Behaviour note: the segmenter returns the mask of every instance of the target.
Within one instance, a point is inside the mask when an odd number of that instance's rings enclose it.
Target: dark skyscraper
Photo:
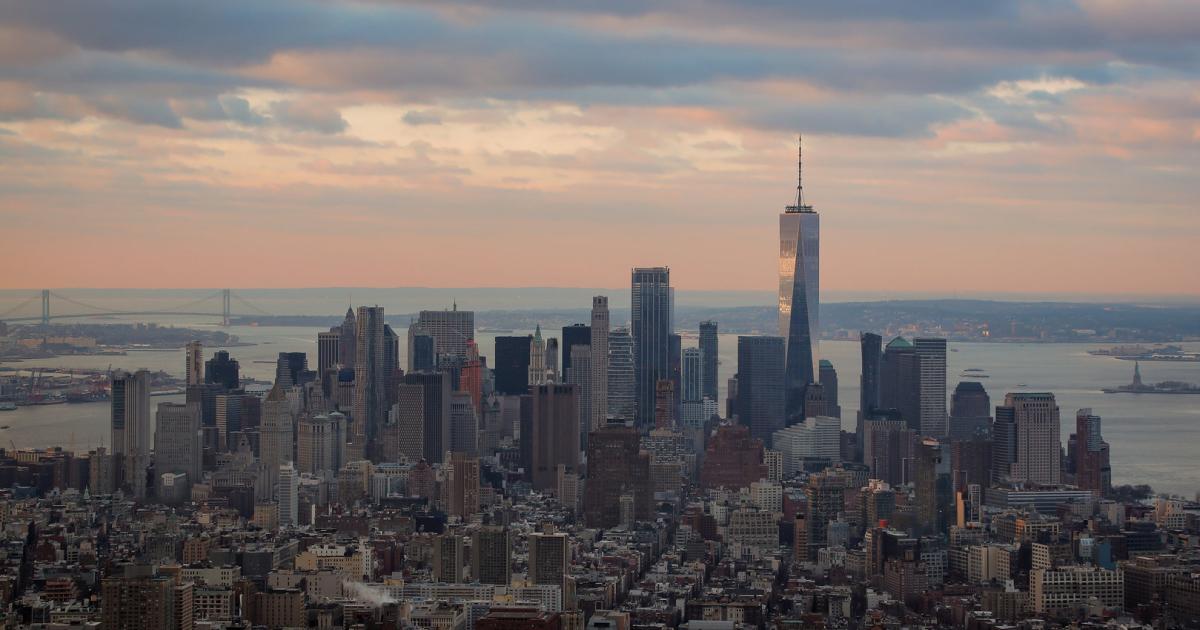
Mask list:
[[[779,335],[785,339],[785,366],[786,410],[789,417],[802,413],[805,390],[808,384],[816,381],[817,373],[815,341],[818,327],[819,293],[819,216],[811,206],[804,204],[801,173],[799,169],[796,205],[786,207],[784,213],[780,215]]]
[[[318,343],[317,373],[322,379],[328,370],[335,369],[340,358],[340,331],[336,326],[329,331],[318,333],[317,343]]]
[[[560,361],[562,375],[565,383],[571,364],[571,351],[572,347],[577,345],[590,346],[591,342],[591,326],[583,324],[574,324],[562,328],[561,363]]]
[[[739,423],[750,428],[751,436],[761,440],[769,447],[774,432],[785,427],[784,390],[784,340],[779,337],[753,336],[738,336],[738,381],[737,404]]]
[[[861,361],[860,394],[860,416],[872,410],[880,407],[880,364],[882,356],[882,336],[872,333],[862,333],[860,339]]]
[[[549,383],[532,387],[532,412],[529,419],[530,424],[528,433],[522,426],[521,440],[529,439],[531,443],[528,452],[531,459],[529,463],[530,480],[535,490],[546,490],[557,488],[557,466],[564,465],[568,473],[577,473],[579,466],[579,414],[578,391],[574,385]]]
[[[451,399],[450,374],[436,372],[418,372],[403,375],[402,382],[407,385],[417,385],[422,387],[422,405],[423,409],[422,432],[423,450],[424,458],[430,463],[441,462],[449,445],[450,433]]]
[[[946,407],[947,367],[947,341],[942,338],[914,338],[913,343],[915,352],[918,358],[918,366],[919,412],[920,416],[919,429],[922,435],[944,438],[948,432],[948,416]]]
[[[632,333],[634,348],[636,392],[636,415],[638,428],[644,432],[654,423],[655,391],[657,380],[669,378],[670,363],[669,359],[670,337],[672,330],[671,296],[669,270],[665,267],[637,268],[632,271],[631,297]]]
[[[284,388],[302,384],[302,378],[303,374],[307,369],[307,358],[306,353],[300,352],[282,352],[278,354],[275,381],[281,383]]]
[[[983,385],[978,382],[964,381],[958,383],[952,396],[949,433],[951,440],[967,440],[978,437],[987,439],[991,436],[990,399]]]
[[[530,336],[506,336],[495,338],[495,363],[494,372],[496,393],[502,395],[520,395],[528,393],[529,385],[530,345]]]
[[[225,351],[216,351],[211,359],[205,362],[205,382],[219,385],[225,390],[233,390],[240,388],[239,367],[237,360],[230,358],[229,353]]]
[[[920,431],[920,395],[919,384],[920,374],[919,359],[911,343],[901,337],[897,337],[887,344],[881,359],[880,376],[880,408],[897,410],[902,420],[914,431]]]
[[[822,359],[819,363],[819,382],[822,387],[824,397],[825,405],[824,415],[841,418],[841,411],[838,392],[839,388],[837,371],[830,361]],[[816,414],[805,414],[811,417]]]
[[[699,326],[699,347],[701,352],[702,372],[701,383],[702,395],[715,401],[718,399],[718,323],[714,321],[702,321]]]
[[[1101,434],[1101,417],[1094,414],[1090,408],[1078,409],[1076,420],[1076,431],[1074,435],[1075,448],[1072,457],[1075,468],[1075,485],[1082,489],[1096,491],[1102,495],[1108,493],[1111,489],[1110,447]]]
[[[362,457],[367,455],[366,446],[373,440],[377,430],[383,425],[387,414],[385,389],[387,378],[384,371],[385,359],[384,308],[377,306],[373,307],[361,306],[357,316],[357,338],[354,394],[351,431],[353,450],[348,455],[352,461],[355,456]]]
[[[337,329],[340,336],[338,347],[339,355],[338,362],[342,367],[353,369],[355,367],[357,346],[357,327],[355,315],[353,309],[348,307],[347,311],[342,324]]]
[[[591,434],[588,441],[588,469],[587,490],[584,496],[584,521],[587,526],[605,528],[614,527],[621,523],[621,499],[623,495],[633,496],[634,518],[645,519],[651,516],[653,496],[650,480],[650,455],[640,449],[640,434],[635,428],[617,423],[609,423]]]
[[[409,336],[409,372],[432,371],[436,369],[436,350],[434,336],[423,333],[414,333]]]

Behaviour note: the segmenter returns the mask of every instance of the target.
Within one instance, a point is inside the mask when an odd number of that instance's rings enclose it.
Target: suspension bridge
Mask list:
[[[272,314],[258,307],[229,289],[223,289],[196,299],[168,306],[158,307],[153,310],[123,310],[91,304],[62,294],[52,290],[43,290],[0,313],[0,321],[7,323],[38,322],[47,326],[52,320],[100,317],[166,315],[207,316],[220,317],[223,326],[229,326],[232,318],[256,315],[272,316]],[[250,313],[235,313],[232,308],[235,302]],[[39,299],[41,304],[41,315],[32,314]],[[66,312],[58,312],[60,302],[65,305]],[[52,301],[55,307],[52,312]]]

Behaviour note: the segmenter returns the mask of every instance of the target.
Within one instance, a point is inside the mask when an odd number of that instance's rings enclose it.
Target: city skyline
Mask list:
[[[470,257],[422,266],[450,246],[507,261],[483,279],[486,286],[621,286],[625,269],[670,263],[681,289],[771,288],[772,235],[757,218],[788,200],[793,133],[808,135],[811,201],[826,213],[823,289],[830,291],[962,291],[1198,295],[1187,273],[1200,263],[1190,244],[1200,232],[1195,183],[1184,165],[1196,161],[1194,6],[1168,2],[1136,7],[1086,1],[1041,7],[1020,2],[927,8],[910,15],[882,6],[736,6],[713,1],[686,12],[626,5],[561,8],[549,5],[270,3],[253,12],[235,3],[210,3],[195,19],[182,19],[177,6],[98,2],[81,9],[12,6],[0,13],[7,44],[0,52],[0,145],[11,166],[0,178],[0,195],[13,239],[3,255],[7,286],[308,286],[346,283],[336,265],[283,279],[274,269],[304,265],[322,247],[352,247],[359,253],[364,285],[462,286],[478,283]],[[895,262],[886,277],[862,262],[862,252],[890,249],[901,238],[923,253]],[[589,233],[589,243],[539,237],[545,233]],[[117,278],[94,259],[144,271]],[[203,33],[218,24],[235,24],[213,42]],[[209,256],[216,241],[235,256]],[[205,266],[170,263],[204,256]],[[156,237],[185,229],[188,239]],[[536,265],[535,252],[557,264]]]

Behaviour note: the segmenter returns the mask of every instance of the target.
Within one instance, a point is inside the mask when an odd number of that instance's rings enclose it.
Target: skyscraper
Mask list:
[[[779,337],[757,336],[738,336],[738,379],[737,408],[738,422],[750,429],[751,435],[769,446],[774,433],[785,426],[784,369],[784,340]]]
[[[914,338],[913,343],[918,360],[919,378],[919,399],[920,413],[919,428],[922,435],[941,438],[948,434],[948,419],[946,405],[946,396],[947,347],[946,340],[941,338]]]
[[[535,327],[535,333],[529,340],[529,354],[530,360],[528,374],[528,382],[530,386],[536,386],[546,383],[546,377],[545,358],[546,352],[544,340],[541,335],[540,324]]]
[[[227,351],[218,351],[214,353],[213,358],[205,362],[204,379],[206,383],[217,384],[227,391],[236,389],[240,387],[239,364],[236,360],[231,358]]]
[[[562,328],[562,345],[561,350],[562,354],[561,367],[564,378],[564,382],[570,382],[568,376],[571,366],[571,352],[573,347],[577,345],[591,346],[591,330],[589,325],[576,323]]]
[[[384,307],[361,306],[358,311],[357,324],[355,379],[354,397],[349,442],[353,445],[347,457],[352,460],[368,457],[367,446],[374,438],[377,430],[383,423],[387,409],[385,388],[386,384],[385,363]]]
[[[278,503],[279,523],[280,527],[294,527],[298,525],[298,472],[290,460],[280,466],[278,474]]]
[[[555,489],[557,480],[556,467],[561,464],[566,466],[569,473],[578,473],[579,455],[579,411],[576,386],[568,384],[555,384],[551,383],[531,387],[532,407],[528,426],[521,426],[521,440],[530,440],[529,453],[532,460],[528,462],[529,478],[535,490]]]
[[[880,409],[895,409],[903,421],[914,431],[920,431],[920,370],[919,359],[912,344],[902,337],[896,337],[887,344],[881,357],[880,374]]]
[[[262,406],[263,415],[260,430],[260,454],[261,470],[255,497],[260,500],[275,499],[280,466],[293,460],[293,425],[288,401],[280,382],[276,382],[264,400]]]
[[[841,409],[839,401],[839,391],[838,374],[832,363],[822,358],[819,362],[819,382],[822,387],[822,393],[824,397],[825,408],[821,414],[811,414],[806,412],[806,417],[814,417],[818,415],[825,415],[841,419]]]
[[[702,370],[701,383],[701,391],[702,397],[706,397],[716,401],[718,397],[718,323],[714,321],[702,321],[699,326],[699,349],[701,353]]]
[[[470,393],[461,390],[451,392],[450,415],[450,428],[448,443],[444,446],[448,450],[471,456],[477,455],[478,419]]]
[[[584,419],[591,431],[603,425],[608,415],[608,378],[609,356],[609,312],[607,296],[593,296],[590,331],[591,391],[590,418]]]
[[[200,482],[202,465],[201,454],[201,422],[199,405],[195,403],[182,404],[178,403],[159,403],[156,412],[155,450],[155,474],[159,479],[163,473],[182,473],[187,475],[187,482],[189,486]]]
[[[672,331],[672,293],[670,289],[669,268],[665,267],[633,268],[631,291],[632,334],[634,349],[636,396],[636,420],[639,430],[646,431],[654,422],[655,387],[658,380],[669,378],[670,365],[669,360],[670,335]]]
[[[509,586],[512,580],[511,563],[512,546],[509,529],[499,526],[485,526],[474,530],[472,544],[472,578],[479,583],[505,586]]]
[[[612,417],[633,420],[636,412],[636,380],[633,341],[628,328],[614,328],[609,336],[608,395],[607,415]]]
[[[547,585],[556,586],[561,589],[565,601],[568,595],[566,584],[569,563],[571,559],[570,554],[569,540],[566,534],[561,532],[547,534],[533,533],[528,536],[528,581],[535,585]]]
[[[329,370],[336,369],[340,358],[340,348],[341,332],[335,327],[329,331],[323,332],[319,332],[317,341],[318,347],[318,353],[317,370],[319,378],[324,378],[325,373]]]
[[[1001,475],[1007,474],[1011,480],[1036,484],[1055,485],[1061,483],[1061,466],[1060,413],[1054,395],[1050,393],[1008,393],[1004,405],[996,408],[996,422],[992,456],[1008,459],[995,469]],[[1004,435],[1008,442],[1004,446],[1000,445],[1002,417],[1006,426],[1010,421],[1015,430],[1012,436]]]
[[[872,333],[866,332],[861,334],[860,341],[861,363],[860,390],[860,422],[865,413],[880,407],[880,365],[882,354],[882,336]]]
[[[806,523],[808,527],[807,542],[810,558],[815,556],[817,550],[828,545],[829,522],[837,519],[837,514],[844,509],[844,499],[845,483],[844,478],[828,470],[810,477],[805,492],[808,504]]]
[[[495,389],[497,394],[504,395],[519,395],[528,393],[529,385],[529,376],[531,337],[527,336],[504,336],[495,338]]]
[[[450,375],[445,373],[418,372],[403,375],[403,383],[422,387],[422,401],[423,421],[421,427],[423,447],[423,456],[430,464],[442,462],[450,434],[451,394]]]
[[[422,371],[434,371],[437,367],[435,341],[432,335],[423,332],[418,329],[410,327],[408,333],[408,363],[407,372]]]
[[[949,425],[949,439],[957,441],[978,438],[988,439],[991,435],[990,399],[983,385],[974,381],[962,381],[957,384],[952,397]]]
[[[787,206],[780,216],[780,251],[779,318],[780,336],[785,339],[785,386],[787,393],[786,411],[789,417],[802,412],[804,392],[807,385],[816,381],[818,368],[817,364],[816,337],[818,329],[819,293],[819,215],[811,206],[804,203],[802,183],[802,159],[798,167],[797,201],[795,205]]]
[[[353,309],[348,307],[346,314],[342,323],[338,328],[340,336],[338,348],[339,354],[338,362],[342,367],[353,369],[356,364],[357,342],[357,325],[355,315]]]
[[[135,497],[144,499],[146,490],[146,467],[149,463],[151,442],[150,407],[150,386],[149,371],[139,370],[134,373],[119,371],[113,373],[110,388],[111,407],[110,412],[111,444],[113,456],[118,461],[121,474],[119,478],[133,491]]]
[[[1102,496],[1111,489],[1110,445],[1103,438],[1101,432],[1101,417],[1092,413],[1092,409],[1084,408],[1077,411],[1073,459],[1075,467],[1075,485],[1082,489],[1094,491]]]
[[[302,384],[302,375],[308,368],[306,352],[279,352],[277,362],[275,380],[282,383],[285,388]]]
[[[702,400],[703,396],[703,384],[704,372],[703,351],[699,348],[687,348],[682,351],[682,384],[681,401],[686,402],[692,402]]]
[[[449,477],[449,498],[448,513],[452,516],[457,516],[465,520],[469,519],[480,510],[480,470],[479,459],[466,453],[452,452],[450,456]]]
[[[650,454],[640,449],[640,433],[629,424],[607,423],[589,436],[587,489],[584,495],[584,522],[588,527],[609,528],[621,523],[620,504],[622,496],[629,495],[633,496],[635,519],[649,518],[653,499],[650,481]]]
[[[466,341],[474,339],[474,313],[470,311],[458,311],[456,303],[451,310],[424,310],[419,312],[415,327],[433,337],[435,342],[436,354],[439,358],[445,356],[457,358],[466,358]]]
[[[196,340],[186,343],[186,370],[185,368],[186,385],[191,386],[203,383],[204,374],[203,347],[201,342]]]
[[[579,409],[580,430],[580,449],[586,449],[586,440],[591,428],[593,394],[592,371],[593,354],[590,344],[584,345],[578,344],[571,347],[570,357],[572,358],[570,371],[564,372],[564,380],[576,386]]]

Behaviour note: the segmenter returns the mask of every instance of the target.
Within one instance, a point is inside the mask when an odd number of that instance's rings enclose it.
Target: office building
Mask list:
[[[218,351],[214,353],[213,358],[205,362],[204,377],[205,383],[220,385],[223,390],[229,391],[240,388],[239,365],[235,359],[231,359],[227,351]]]
[[[663,380],[657,381],[655,391],[655,429],[662,431],[673,431],[677,428],[678,422],[675,410],[675,384],[672,380]]]
[[[555,586],[559,587],[565,595],[568,591],[567,587],[568,567],[571,560],[569,539],[565,533],[531,533],[528,537],[528,580],[531,584]]]
[[[982,384],[974,381],[960,381],[956,386],[951,399],[949,435],[950,440],[991,439],[991,409],[990,398]]]
[[[260,439],[259,451],[262,474],[258,481],[256,496],[259,500],[275,500],[280,466],[293,460],[293,427],[289,401],[280,383],[277,382],[267,395],[262,404],[262,424],[259,429]]]
[[[650,455],[640,448],[641,434],[629,423],[609,422],[591,434],[588,443],[588,475],[584,497],[584,522],[588,527],[603,528],[614,527],[621,523],[621,497],[630,496],[635,519],[650,518],[653,499],[650,482]]]
[[[838,375],[836,370],[830,361],[821,358],[819,362],[819,382],[823,399],[823,408],[820,414],[810,413],[807,398],[805,409],[806,417],[812,417],[816,415],[823,415],[841,418],[841,409],[839,401],[839,390]]]
[[[708,442],[700,473],[700,485],[709,489],[723,487],[733,489],[747,487],[756,480],[768,478],[769,472],[765,459],[765,452],[763,441],[751,436],[749,428],[743,425],[721,424]]]
[[[110,422],[112,454],[118,463],[118,480],[121,485],[130,489],[136,498],[144,498],[146,494],[146,468],[149,464],[151,445],[150,398],[150,373],[144,369],[133,373],[118,371],[113,373],[110,384]]]
[[[718,400],[718,366],[719,362],[718,329],[718,323],[714,321],[702,321],[699,326],[699,349],[701,353],[701,395],[715,401]]]
[[[591,430],[591,420],[593,416],[591,406],[594,399],[592,378],[593,374],[592,366],[593,358],[592,350],[590,345],[577,344],[572,346],[570,354],[572,358],[570,369],[564,373],[565,381],[576,386],[579,409],[578,416],[580,420],[579,432],[581,449],[586,449],[586,439]]]
[[[777,430],[772,437],[772,449],[783,454],[783,474],[790,475],[807,470],[809,466],[822,468],[830,466],[840,461],[840,419],[827,416],[808,417],[804,422]]]
[[[495,364],[494,368],[496,393],[500,395],[521,395],[529,392],[529,377],[531,341],[533,337],[527,336],[504,336],[495,338]]]
[[[866,412],[879,408],[881,404],[881,382],[882,336],[872,333],[862,333],[860,337],[860,343],[861,365],[859,415],[860,423]]]
[[[511,561],[512,547],[510,531],[505,527],[499,526],[484,526],[474,531],[472,542],[472,578],[479,583],[503,586],[509,586],[512,580]]]
[[[914,346],[907,340],[901,337],[896,337],[887,344],[881,357],[880,370],[880,402],[879,409],[896,410],[900,418],[914,431],[920,431],[920,364]]]
[[[1089,602],[1098,602],[1104,609],[1121,610],[1124,606],[1125,587],[1124,574],[1121,570],[1110,570],[1096,567],[1069,566],[1056,569],[1036,569],[1030,572],[1029,601],[1033,613],[1049,615],[1066,614]]]
[[[807,499],[807,507],[806,524],[808,528],[806,540],[811,559],[815,558],[817,550],[828,545],[829,523],[837,519],[844,506],[845,481],[842,477],[830,471],[826,471],[812,476],[805,488],[805,495]]]
[[[591,329],[589,325],[577,323],[562,328],[562,348],[561,346],[562,357],[561,366],[564,377],[564,382],[570,382],[568,376],[571,366],[571,353],[574,346],[590,346],[591,342]]]
[[[670,286],[670,273],[667,267],[637,268],[632,270],[631,295],[632,334],[634,349],[636,401],[635,409],[636,423],[640,430],[646,431],[653,424],[655,388],[657,381],[669,378],[670,362],[669,358],[670,338],[672,331],[672,292]]]
[[[199,405],[195,403],[159,403],[156,412],[155,453],[155,473],[157,477],[165,473],[186,474],[188,486],[200,482],[202,465],[201,444],[201,422]]]
[[[474,313],[470,311],[458,311],[456,303],[451,310],[424,310],[419,312],[417,321],[414,326],[417,330],[433,337],[437,361],[440,365],[443,356],[461,359],[466,357],[467,341],[474,339]]]
[[[357,362],[357,323],[353,307],[348,308],[342,323],[336,328],[340,336],[338,347],[339,355],[338,363],[343,367],[353,369]]]
[[[951,458],[946,445],[933,438],[926,437],[921,440],[918,446],[914,466],[914,492],[916,500],[915,521],[916,529],[921,535],[944,534],[948,529],[950,519],[949,514],[953,495],[950,472]]]
[[[203,347],[201,342],[193,340],[187,343],[185,347],[185,359],[186,363],[185,372],[185,381],[187,386],[192,386],[202,384],[204,377]]]
[[[535,333],[529,340],[529,354],[530,360],[528,374],[528,382],[530,387],[534,387],[548,382],[546,366],[546,345],[540,330],[540,323],[535,328]]]
[[[472,397],[468,392],[460,391],[453,391],[450,395],[450,415],[449,436],[448,443],[444,446],[449,450],[474,456],[478,454],[477,444],[479,423]]]
[[[480,511],[480,466],[479,459],[467,453],[459,452],[452,452],[450,456],[448,480],[449,488],[448,515],[459,517],[466,521]]]
[[[308,369],[306,352],[280,352],[277,359],[275,381],[281,383],[285,389],[303,384],[303,375]]]
[[[610,417],[633,420],[636,413],[636,378],[633,340],[628,328],[615,328],[609,335],[608,398],[607,415]]]
[[[296,465],[298,472],[322,478],[331,478],[343,466],[343,451],[345,440],[345,415],[335,412],[333,413],[302,417],[297,424],[297,452]]]
[[[922,435],[940,438],[947,436],[947,423],[946,394],[947,347],[946,340],[939,338],[914,338],[913,345],[918,362],[919,404],[919,429]]]
[[[802,412],[804,392],[809,383],[816,382],[818,369],[816,344],[819,322],[819,272],[820,216],[804,200],[801,173],[799,166],[796,204],[785,208],[779,219],[780,232],[779,321],[780,336],[785,340],[785,384],[787,400],[786,412],[789,418]]]
[[[464,579],[463,570],[465,563],[465,553],[463,539],[461,535],[451,530],[435,537],[434,541],[433,566],[433,577],[436,582],[453,583],[462,583]]]
[[[1050,393],[1008,393],[1005,399],[1005,405],[996,408],[996,422],[993,440],[993,457],[1006,460],[997,462],[996,473],[1006,474],[1012,481],[1046,485],[1058,485],[1061,481],[1060,413],[1054,395]],[[1011,436],[1005,432],[1012,428]]]
[[[739,424],[749,427],[752,437],[762,440],[768,447],[773,434],[785,426],[785,400],[784,377],[785,344],[783,338],[760,336],[738,336],[738,362],[737,413]]]
[[[385,361],[384,308],[361,306],[358,311],[357,320],[356,357],[351,425],[349,429],[349,446],[348,458],[352,460],[369,457],[367,446],[375,438],[376,432],[382,425],[386,416],[387,408]]]
[[[298,495],[299,483],[298,472],[292,462],[288,461],[279,467],[277,495],[278,499],[278,521],[281,528],[295,527],[299,525],[298,503],[299,499]]]
[[[450,438],[451,394],[450,375],[443,373],[417,372],[404,375],[402,380],[404,384],[421,387],[422,402],[421,407],[422,412],[421,435],[423,458],[432,464],[442,462]],[[401,412],[401,418],[410,418],[410,412]],[[415,390],[407,390],[409,396],[415,396]],[[413,439],[410,434],[406,434],[409,440]]]
[[[317,343],[318,347],[317,373],[319,378],[323,379],[326,372],[337,369],[339,365],[341,333],[339,328],[335,327],[328,331],[318,333]]]
[[[522,441],[529,439],[527,475],[535,490],[550,490],[556,487],[556,467],[561,464],[571,473],[578,472],[579,456],[579,417],[578,392],[576,386],[569,384],[551,384],[537,385],[531,388],[531,407],[527,423],[523,417],[521,432]]]
[[[193,626],[192,583],[180,585],[173,579],[164,575],[156,575],[153,566],[125,565],[119,576],[110,576],[103,579],[100,590],[100,621],[103,628],[119,628],[123,630],[166,630],[189,629]]]
[[[559,349],[558,340],[553,337],[546,339],[545,348],[545,358],[544,365],[546,373],[545,382],[561,382],[561,376],[559,368]]]
[[[1093,491],[1102,496],[1111,490],[1111,473],[1109,444],[1103,439],[1101,432],[1101,417],[1094,414],[1089,407],[1077,411],[1073,458],[1075,477],[1075,485],[1081,489]]]
[[[704,372],[703,353],[700,348],[687,348],[682,351],[682,391],[679,396],[683,403],[700,401],[703,397],[703,384]]]
[[[426,371],[434,371],[438,368],[434,336],[423,332],[417,328],[411,326],[408,330],[408,360],[407,372]]]
[[[589,415],[583,418],[589,432],[598,428],[604,424],[608,415],[608,388],[610,315],[607,296],[593,296],[590,329],[590,396]]]

